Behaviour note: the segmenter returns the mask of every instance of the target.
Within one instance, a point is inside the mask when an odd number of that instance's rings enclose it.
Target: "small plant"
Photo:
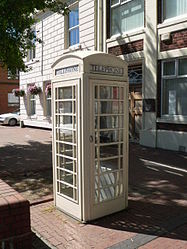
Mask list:
[[[28,93],[32,95],[37,95],[41,93],[41,88],[37,86],[34,84],[35,85],[30,85],[28,88]]]
[[[14,95],[14,96],[19,97],[23,97],[25,95],[25,91],[20,89],[13,89],[12,92]]]
[[[48,84],[45,89],[45,92],[46,96],[51,96],[51,84]]]

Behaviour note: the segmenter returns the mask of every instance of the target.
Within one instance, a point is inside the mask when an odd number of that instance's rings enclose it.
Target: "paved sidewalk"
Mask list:
[[[31,207],[32,221],[32,228],[53,248],[63,248],[88,249],[93,248],[101,249],[106,248],[115,249],[128,248],[132,249],[136,248],[151,249],[149,248],[160,249],[187,249],[187,243],[187,155],[169,151],[142,147],[136,144],[130,144],[130,177],[129,206],[127,210],[108,216],[85,225],[73,220],[54,208],[53,203],[51,202]]]
[[[29,128],[24,128],[22,129],[18,126],[14,127],[4,126],[0,125],[0,179],[3,180],[20,193],[27,199],[32,203],[42,199],[50,199],[52,196],[52,172],[51,139],[52,132],[49,130],[45,130]]]
[[[163,150],[147,148],[132,143],[130,144],[129,175],[129,206],[127,210],[111,215],[87,224],[81,224],[55,209],[52,201],[41,204],[31,206],[31,222],[33,231],[38,235],[34,238],[33,249],[53,248],[84,249],[96,248],[100,249],[107,248],[115,249],[124,248],[137,248],[174,249],[187,249],[187,154],[180,153]],[[51,131],[24,128],[0,127],[0,178],[7,182],[32,202],[38,201],[42,198],[50,198],[52,194],[52,176],[51,153]]]

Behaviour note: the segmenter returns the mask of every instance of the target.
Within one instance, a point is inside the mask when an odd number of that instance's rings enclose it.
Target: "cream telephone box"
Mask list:
[[[127,64],[121,59],[104,53],[83,51],[66,55],[54,63],[53,68],[52,94],[53,106],[53,156],[54,190],[55,204],[57,208],[83,222],[91,220],[125,209],[128,205],[127,201],[128,195],[128,95]]]

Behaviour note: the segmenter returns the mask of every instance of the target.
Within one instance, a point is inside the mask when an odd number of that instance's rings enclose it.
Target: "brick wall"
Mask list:
[[[12,93],[12,90],[19,87],[20,86],[16,83],[0,83],[0,114],[5,113],[11,112],[14,111],[14,110],[19,108],[19,104],[15,106],[8,106],[8,93]]]
[[[19,81],[16,79],[8,79],[8,73],[6,69],[4,67],[3,69],[0,63],[0,84],[1,82],[6,83],[17,83],[17,85]]]
[[[1,67],[1,64],[0,67],[0,114],[15,111],[13,110],[18,109],[19,105],[15,106],[8,106],[8,93],[12,93],[12,90],[19,87],[19,81],[17,80],[8,79],[8,75],[7,70]]]
[[[31,249],[32,241],[32,237],[30,223],[30,215],[29,202],[26,200],[19,194],[8,185],[1,180],[0,181],[0,248],[7,249]]]
[[[171,37],[169,41],[161,41],[160,46],[160,50],[161,52],[170,50],[183,48],[187,47],[187,29],[183,30],[182,30],[174,32],[171,33]]]
[[[136,41],[113,47],[109,48],[108,51],[109,54],[112,54],[117,56],[131,53],[139,51],[142,51],[143,49],[143,40],[139,40],[137,41]]]

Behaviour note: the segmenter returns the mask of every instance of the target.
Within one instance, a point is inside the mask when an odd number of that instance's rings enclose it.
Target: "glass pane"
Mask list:
[[[117,87],[113,87],[112,98],[115,99],[119,99],[119,88]]]
[[[98,111],[98,102],[95,102],[95,112],[97,115]]]
[[[72,46],[79,43],[79,28],[74,28],[76,29],[72,29],[69,33],[69,45]]]
[[[100,182],[100,188],[103,188],[109,185],[115,185],[119,184],[119,183],[121,179],[122,174],[119,173],[121,172],[110,172],[100,175],[100,179],[99,184]]]
[[[119,128],[123,128],[123,119],[119,119],[119,117],[117,116],[104,116],[100,117],[100,128],[103,129]]]
[[[59,102],[59,107],[57,109],[57,113],[72,113],[72,102],[70,101],[66,102]]]
[[[47,116],[51,116],[51,99],[47,99]]]
[[[121,0],[111,0],[111,6],[115,5],[121,2],[119,1]]]
[[[59,143],[58,142],[56,148],[57,154],[61,154],[62,155],[76,158],[76,147],[75,147],[71,145]]]
[[[65,128],[63,129],[67,128],[72,129],[73,127],[72,120],[72,116],[57,116],[57,124],[59,124],[59,126]]]
[[[59,91],[59,95],[58,99],[72,99],[72,87],[62,87],[64,88],[59,88],[58,91]]]
[[[101,101],[100,104],[100,113],[103,114],[118,114],[119,112],[119,105],[118,101],[111,101],[109,102],[105,101]]]
[[[183,59],[179,59],[179,73],[178,71],[179,75],[187,75],[187,58]]]
[[[136,29],[144,26],[144,0],[133,0],[111,9],[111,30],[112,34],[111,35],[121,34],[130,30]]]
[[[100,87],[100,98],[103,99],[112,99],[112,87],[108,87],[102,86],[104,87]]]
[[[186,116],[187,114],[187,79],[183,78],[179,79],[164,80],[163,83],[162,108],[163,114],[176,115],[182,115]]]
[[[129,84],[133,84],[142,83],[142,65],[132,65],[134,66],[129,66],[128,68],[128,72]]]
[[[72,142],[76,143],[76,133],[70,130],[60,129],[56,129],[56,139],[60,141],[69,142],[74,143]]]
[[[112,199],[115,197],[115,188],[114,186],[110,186],[110,187],[103,189],[100,190],[100,202]]]
[[[122,156],[120,159],[120,169],[123,169],[124,164],[123,161],[124,161]]]
[[[101,131],[100,134],[100,143],[108,143],[117,142],[119,141],[119,137],[121,142],[123,139],[123,133],[122,129],[121,131],[114,130],[112,131]]]
[[[95,203],[98,203],[98,198],[99,194],[98,190],[95,190]]]
[[[163,15],[164,15],[163,18],[164,20],[167,19],[175,17],[187,13],[187,1],[185,0],[164,0],[163,3],[164,4],[163,7],[164,8]]]
[[[99,128],[98,127],[98,119],[99,118],[95,117],[95,129]]]
[[[98,86],[95,86],[95,99],[98,99]]]
[[[120,155],[119,154],[119,150],[118,152],[119,147],[118,149],[118,144],[114,144],[116,145],[101,146],[100,149],[100,158],[111,157]]]
[[[59,179],[57,180],[63,181],[69,184],[73,185],[73,174],[72,174],[68,172],[62,171],[64,170],[59,170]]]
[[[69,28],[71,28],[75,26],[79,25],[79,13],[78,6],[74,7],[76,8],[72,8],[69,14]]]
[[[164,62],[163,65],[163,74],[164,76],[175,75],[175,61],[167,61],[169,62]]]
[[[100,162],[100,171],[102,172],[109,171],[118,170],[118,158],[114,159],[105,160]]]
[[[57,167],[62,168],[69,170],[73,172],[76,172],[76,162],[70,159],[68,159],[63,157],[57,156]]]
[[[30,109],[31,107],[30,111],[31,116],[32,115],[36,114],[36,105],[35,100],[36,99],[30,101]]]
[[[60,193],[65,195],[71,198],[73,198],[73,188],[61,183],[60,184],[60,192],[59,190]]]

